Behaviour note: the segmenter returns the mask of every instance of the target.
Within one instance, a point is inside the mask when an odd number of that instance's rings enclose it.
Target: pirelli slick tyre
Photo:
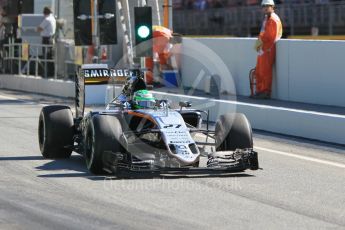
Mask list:
[[[39,117],[38,132],[39,146],[42,156],[49,159],[66,158],[70,157],[71,153],[72,153],[71,146],[73,146],[74,124],[73,116],[71,111],[69,107],[60,105],[54,105],[52,106],[47,106],[42,109]]]
[[[84,141],[84,155],[86,162],[87,167],[90,172],[94,174],[98,175],[106,173],[104,169],[105,163],[103,160],[106,151],[110,151],[114,153],[121,152],[123,148],[122,147],[119,140],[122,134],[122,127],[120,122],[117,117],[106,115],[94,115],[88,124],[86,133]]]
[[[253,148],[252,131],[251,125],[248,120],[244,114],[234,113],[229,113],[221,116],[217,122],[216,121],[215,134],[217,147],[216,151],[233,151],[237,149]]]

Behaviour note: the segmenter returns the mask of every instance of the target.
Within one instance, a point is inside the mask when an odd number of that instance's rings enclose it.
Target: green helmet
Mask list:
[[[133,101],[134,109],[141,109],[150,108],[154,108],[156,104],[156,101],[152,94],[147,90],[139,90],[135,92],[133,96]]]

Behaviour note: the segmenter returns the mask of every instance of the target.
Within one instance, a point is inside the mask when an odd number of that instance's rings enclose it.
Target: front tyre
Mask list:
[[[87,167],[90,172],[97,175],[105,173],[104,167],[103,156],[106,151],[110,151],[114,153],[122,152],[123,150],[119,140],[122,134],[122,127],[120,122],[117,117],[106,115],[94,115],[91,119],[87,126],[87,130],[84,142],[85,147],[84,151],[84,155],[86,162]]]
[[[42,108],[39,118],[38,131],[39,146],[42,156],[49,159],[66,158],[70,157],[72,152],[71,147],[73,146],[74,124],[73,116],[71,111],[69,107],[60,105],[55,105],[51,106],[47,106]]]
[[[236,113],[226,113],[228,114],[221,115],[219,119],[216,124],[215,130],[215,134],[217,147],[216,151],[233,151],[237,149],[244,149],[253,148],[252,131],[251,125],[248,120],[244,114]]]

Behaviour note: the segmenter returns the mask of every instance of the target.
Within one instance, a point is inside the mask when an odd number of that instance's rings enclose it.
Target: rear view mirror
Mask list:
[[[192,107],[192,103],[190,102],[187,101],[183,102],[179,102],[179,105],[182,109],[183,107],[188,108]]]

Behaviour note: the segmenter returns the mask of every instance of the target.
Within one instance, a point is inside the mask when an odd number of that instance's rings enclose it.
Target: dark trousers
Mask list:
[[[50,62],[43,61],[44,63],[44,77],[53,76],[54,76],[54,63]],[[43,59],[53,59],[53,49],[49,47],[50,48],[43,47],[42,50],[43,53],[42,54]],[[42,44],[45,45],[53,45],[53,37],[42,37]]]
[[[42,55],[44,59],[52,59],[53,55],[53,51],[52,48],[48,48],[44,47],[42,49]],[[53,37],[42,37],[42,44],[45,45],[53,45]]]

